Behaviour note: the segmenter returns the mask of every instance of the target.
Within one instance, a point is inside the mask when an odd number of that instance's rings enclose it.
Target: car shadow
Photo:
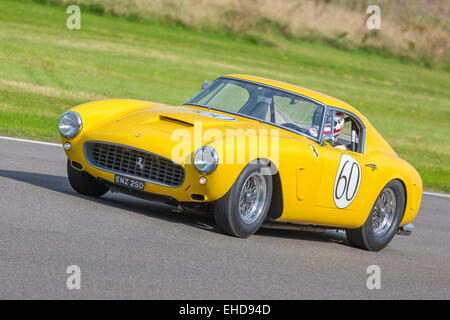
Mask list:
[[[182,223],[202,229],[220,233],[216,229],[213,219],[204,214],[189,212],[177,213],[172,211],[175,207],[162,203],[154,202],[121,194],[109,192],[105,195],[99,198],[82,195],[73,190],[68,181],[67,177],[58,176],[46,174],[7,170],[0,170],[0,177],[2,177],[26,183],[66,195],[68,195],[96,203],[113,207],[129,211],[134,213],[151,217],[174,223]]]
[[[180,213],[174,211],[175,207],[162,203],[145,200],[122,194],[108,192],[105,196],[98,198],[86,196],[79,194],[72,189],[66,177],[37,173],[18,171],[0,169],[0,177],[22,182],[63,194],[79,198],[93,202],[129,211],[138,214],[172,223],[181,223],[193,227],[218,234],[222,234],[215,224],[213,217],[209,214],[188,211]],[[255,235],[262,236],[323,242],[332,242],[344,245],[348,245],[344,234],[336,232],[319,232],[288,230],[281,230],[262,227]]]
[[[306,241],[325,242],[330,242],[346,246],[350,246],[348,242],[344,233],[333,230],[328,230],[324,232],[318,231],[291,230],[275,229],[264,227],[258,230],[256,234],[262,236],[275,237],[280,238],[300,240]]]

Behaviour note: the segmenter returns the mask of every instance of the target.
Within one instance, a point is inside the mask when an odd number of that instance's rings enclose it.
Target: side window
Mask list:
[[[297,98],[293,96],[274,96],[274,115],[271,122],[281,126],[289,128],[307,135],[313,138],[317,139],[320,133],[320,127],[322,122],[324,107],[305,99]]]
[[[324,140],[335,148],[361,153],[362,151],[363,129],[359,122],[352,116],[344,112],[336,110],[329,110],[326,116],[323,135]]]

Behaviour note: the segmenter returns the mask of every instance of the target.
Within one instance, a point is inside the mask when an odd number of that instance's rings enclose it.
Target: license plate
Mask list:
[[[122,176],[118,175],[115,175],[115,184],[127,187],[133,189],[137,190],[142,191],[145,189],[145,182],[141,181],[135,179]]]

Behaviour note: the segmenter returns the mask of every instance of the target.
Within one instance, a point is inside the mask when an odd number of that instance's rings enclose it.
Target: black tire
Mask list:
[[[75,169],[71,166],[70,159],[67,162],[67,169],[68,177],[70,184],[74,190],[81,194],[95,197],[99,197],[105,194],[110,189],[106,186],[98,183],[96,179],[84,171],[79,171]]]
[[[260,162],[252,163],[246,166],[227,194],[223,197],[214,203],[213,211],[215,220],[218,227],[221,231],[229,235],[241,238],[247,238],[256,232],[265,220],[270,204],[272,197],[272,176],[267,173],[269,169],[266,164]],[[260,201],[262,210],[256,210],[261,213],[257,213],[253,218],[244,222],[245,218],[241,215],[239,207],[241,192],[248,179],[256,179],[264,185],[263,178],[265,182],[265,198]],[[265,174],[261,174],[263,169]],[[260,194],[264,193],[261,190]],[[256,219],[250,222],[251,219]]]
[[[402,219],[404,214],[405,204],[405,192],[402,183],[397,180],[393,180],[386,185],[380,193],[380,194],[377,198],[367,219],[363,226],[357,229],[350,229],[346,230],[347,239],[351,245],[369,251],[379,251],[386,247],[391,241],[395,235]],[[376,225],[374,222],[374,216],[377,204],[382,194],[387,192],[387,190],[391,190],[395,194],[396,204],[392,220],[390,224],[383,233],[378,233],[373,229],[377,229]]]

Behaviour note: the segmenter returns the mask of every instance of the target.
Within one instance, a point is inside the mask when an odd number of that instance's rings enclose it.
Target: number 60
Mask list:
[[[344,208],[348,206],[353,200],[358,192],[361,180],[361,169],[359,163],[352,157],[344,153],[341,158],[335,181],[334,188],[334,202],[338,208]]]

